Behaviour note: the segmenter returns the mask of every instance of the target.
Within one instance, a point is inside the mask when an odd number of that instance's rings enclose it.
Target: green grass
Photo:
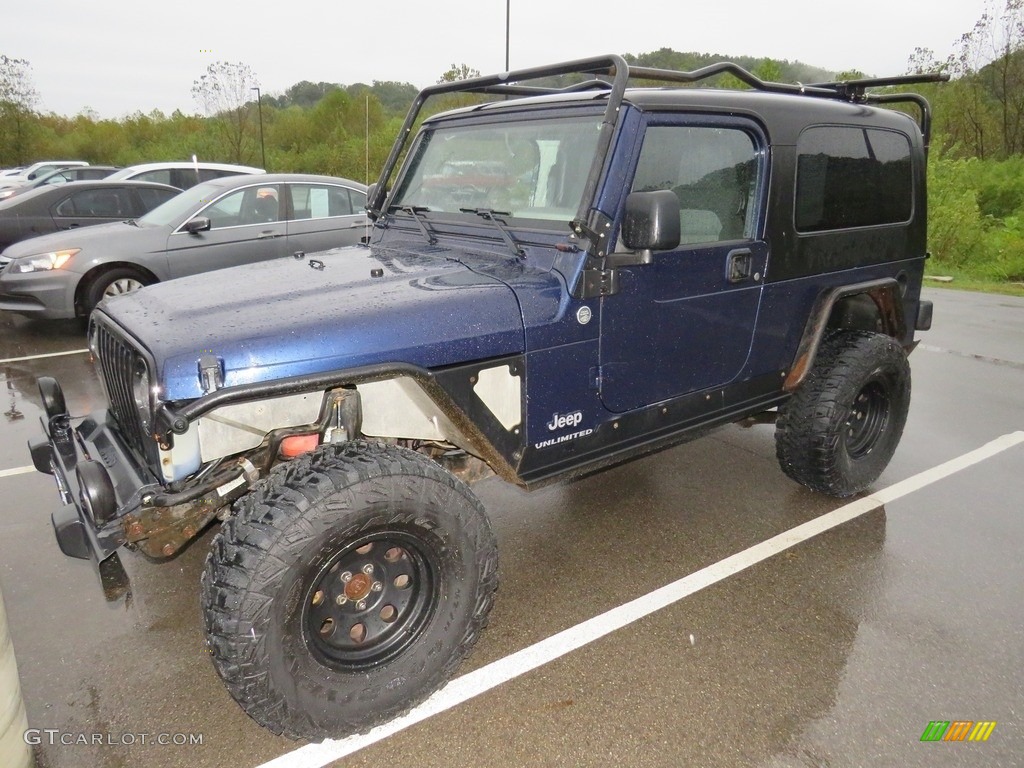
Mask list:
[[[997,281],[970,274],[967,270],[945,268],[940,266],[936,268],[926,268],[926,275],[933,275],[950,276],[954,278],[952,282],[942,282],[925,279],[924,284],[927,287],[947,288],[962,290],[967,290],[1024,297],[1024,284],[1005,281]]]

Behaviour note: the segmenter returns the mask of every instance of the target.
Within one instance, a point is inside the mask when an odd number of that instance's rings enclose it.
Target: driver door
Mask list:
[[[612,412],[623,412],[698,391],[723,386],[737,377],[746,364],[758,311],[767,257],[767,244],[757,238],[759,202],[765,165],[762,140],[757,129],[735,120],[709,120],[696,124],[680,119],[676,122],[647,124],[631,191],[672,190],[680,200],[681,244],[674,250],[654,253],[652,263],[619,268],[619,292],[601,300],[601,398]]]

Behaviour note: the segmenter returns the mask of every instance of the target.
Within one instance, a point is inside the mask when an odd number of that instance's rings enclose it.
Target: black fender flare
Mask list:
[[[828,328],[828,322],[836,305],[840,300],[857,295],[866,295],[870,297],[879,311],[883,332],[900,342],[908,333],[902,296],[902,287],[897,279],[891,277],[841,286],[836,286],[823,291],[818,297],[809,316],[795,356],[783,383],[783,390],[791,393],[799,387],[812,367],[822,340]]]

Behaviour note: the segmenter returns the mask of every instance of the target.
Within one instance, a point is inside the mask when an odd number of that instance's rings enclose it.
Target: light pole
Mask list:
[[[510,36],[510,4],[511,0],[506,0],[506,39],[505,62],[505,70],[506,72],[510,71],[509,46]]]
[[[265,150],[263,124],[262,111],[261,94],[259,86],[251,89],[257,92],[259,122],[262,165],[265,171],[267,170]]]

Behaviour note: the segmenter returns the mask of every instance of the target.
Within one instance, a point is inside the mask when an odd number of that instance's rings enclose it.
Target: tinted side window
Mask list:
[[[200,168],[199,173],[201,180],[204,181],[231,176],[239,175],[238,172],[230,170]]]
[[[751,136],[740,129],[703,126],[653,126],[646,129],[632,191],[672,190],[680,200],[681,244],[714,242],[751,237],[753,233],[754,199],[756,188],[756,150]]]
[[[123,190],[107,189],[78,191],[57,205],[55,212],[57,216],[99,217],[110,218],[127,217],[132,215],[132,207]]]
[[[85,168],[81,169],[70,169],[62,174],[70,180],[97,180],[105,178],[113,172],[109,170]]]
[[[165,182],[184,190],[196,185],[202,180],[201,171],[200,173],[194,167],[190,168],[175,168],[171,174],[171,181]]]
[[[142,203],[142,209],[140,215],[149,211],[165,202],[178,194],[176,191],[153,188],[140,188],[136,190]]]
[[[913,195],[910,141],[905,135],[892,131],[857,127],[819,126],[804,130],[797,144],[798,159],[796,201],[796,227],[801,232],[813,232],[844,228],[900,223],[909,220],[912,211]]]
[[[145,181],[172,185],[172,179],[171,170],[167,169],[153,170],[145,172],[132,176],[131,179],[141,181]]]

